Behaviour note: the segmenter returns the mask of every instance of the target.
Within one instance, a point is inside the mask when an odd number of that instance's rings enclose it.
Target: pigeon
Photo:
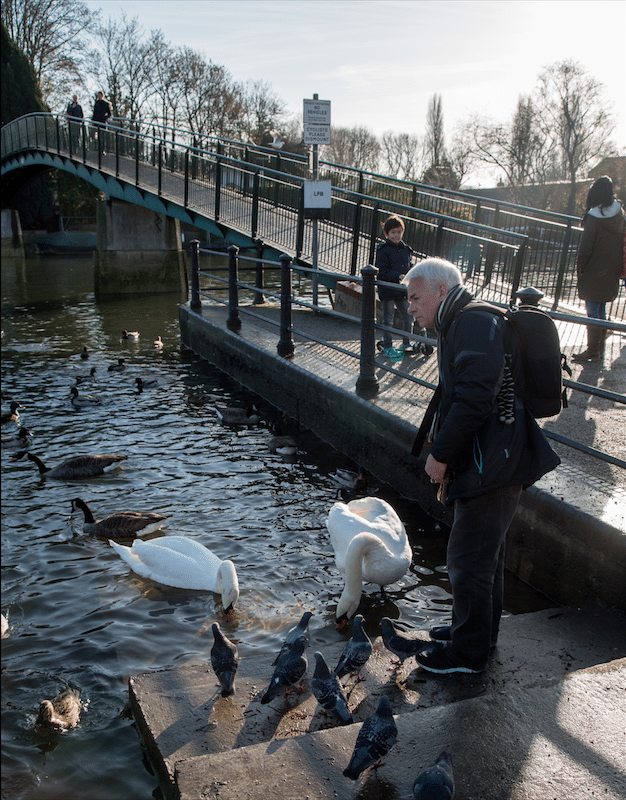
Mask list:
[[[360,671],[369,658],[372,652],[372,644],[369,638],[363,629],[363,616],[358,614],[354,617],[353,624],[353,636],[347,643],[342,655],[334,671],[336,676],[340,679],[349,673],[356,673],[358,681],[366,679],[360,677]]]
[[[269,685],[261,700],[261,704],[266,704],[284,692],[286,694],[290,692],[290,687],[298,683],[305,674],[307,666],[307,660],[304,652],[306,645],[306,640],[305,636],[299,636],[294,642],[289,649],[280,656]]]
[[[211,651],[211,661],[212,667],[221,685],[221,696],[226,697],[234,693],[234,681],[239,661],[237,647],[231,642],[226,637],[222,632],[218,623],[213,623],[212,628],[215,641]]]
[[[289,650],[297,639],[301,637],[305,639],[305,648],[309,643],[309,639],[308,624],[310,619],[313,615],[312,612],[307,611],[302,616],[298,624],[289,630],[281,648],[273,664],[275,666],[283,654]]]
[[[435,762],[418,775],[413,786],[413,794],[414,800],[452,800],[455,790],[453,777],[451,757],[449,753],[444,751],[439,756]]]
[[[387,754],[397,740],[397,727],[394,720],[389,699],[385,694],[380,699],[378,707],[375,713],[364,721],[356,739],[355,747],[348,765],[343,772],[344,776],[353,780],[357,780],[361,773],[371,765],[381,766],[377,764],[381,757]]]
[[[380,623],[384,645],[389,651],[396,655],[399,660],[396,665],[401,666],[407,658],[416,655],[422,651],[425,647],[432,646],[432,642],[427,642],[420,639],[407,637],[397,632],[391,620],[387,617],[383,617]]]
[[[331,673],[321,652],[315,652],[316,665],[311,684],[312,692],[322,707],[341,723],[346,724],[353,722],[353,720],[340,684],[336,675]]]

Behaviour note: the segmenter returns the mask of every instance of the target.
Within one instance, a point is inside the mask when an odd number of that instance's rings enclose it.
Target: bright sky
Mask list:
[[[259,79],[269,82],[293,114],[302,115],[302,99],[318,93],[320,99],[331,100],[331,122],[336,126],[364,125],[379,136],[386,131],[423,135],[429,98],[435,93],[441,93],[445,132],[448,137],[456,123],[477,112],[502,122],[510,121],[520,94],[531,93],[544,66],[566,59],[577,60],[603,87],[618,123],[613,139],[620,149],[626,147],[626,3],[622,0],[87,0],[88,7],[101,8],[105,16],[118,18],[123,10],[129,18],[137,17],[147,33],[160,28],[166,40],[177,46],[187,45],[214,62],[225,66],[236,80]]]

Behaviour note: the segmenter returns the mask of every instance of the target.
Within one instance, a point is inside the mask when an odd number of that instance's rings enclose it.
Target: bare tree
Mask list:
[[[423,144],[419,137],[405,133],[395,134],[390,131],[383,134],[381,142],[381,149],[385,164],[385,173],[402,180],[416,181],[419,174],[424,170],[424,155]]]
[[[260,80],[248,80],[242,95],[243,111],[245,122],[245,131],[249,139],[256,144],[265,144],[268,134],[279,129],[285,118],[285,103],[272,89],[271,82]]]
[[[83,85],[83,73],[84,59],[88,51],[88,41],[85,34],[91,30],[98,18],[98,12],[91,11],[85,3],[78,0],[1,0],[2,19],[10,37],[25,54],[34,68],[44,99],[52,106],[64,103],[72,87]]]
[[[374,134],[362,125],[351,128],[331,127],[331,145],[324,145],[323,156],[325,160],[357,169],[375,172],[378,168],[380,152],[380,145]]]
[[[443,122],[442,99],[440,94],[434,94],[430,99],[428,108],[427,117],[425,141],[425,148],[429,167],[442,165],[445,158],[444,131]]]
[[[92,74],[108,97],[114,117],[137,119],[141,119],[147,111],[149,102],[156,90],[154,82],[156,59],[156,43],[160,43],[159,35],[155,33],[152,40],[144,41],[143,31],[136,17],[130,20],[122,13],[120,22],[115,21],[111,18],[103,25],[98,28],[96,35],[97,48],[92,59]]]
[[[537,113],[536,118],[542,134],[553,142],[560,152],[563,175],[571,182],[567,213],[574,213],[576,198],[576,179],[586,171],[591,163],[604,155],[614,147],[609,138],[615,127],[614,121],[602,97],[602,84],[589,75],[579,63],[567,59],[547,67],[540,76],[536,104]]]

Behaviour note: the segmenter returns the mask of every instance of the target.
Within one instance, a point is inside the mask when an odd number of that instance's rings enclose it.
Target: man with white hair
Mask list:
[[[496,311],[471,306],[472,295],[465,289],[460,271],[449,261],[429,257],[410,269],[402,282],[408,286],[409,311],[422,328],[435,328],[438,338],[439,385],[432,414],[426,416],[413,452],[418,455],[425,438],[431,449],[424,468],[432,481],[440,484],[440,500],[454,507],[454,519],[447,549],[447,563],[453,598],[452,624],[431,629],[432,647],[417,655],[417,661],[425,670],[439,674],[483,672],[488,666],[490,650],[497,641],[503,594],[505,537],[516,510],[521,491],[561,463],[534,418],[511,387],[513,379],[520,380],[521,364],[514,338],[506,336],[506,320]],[[502,413],[503,405],[508,407],[508,415]]]

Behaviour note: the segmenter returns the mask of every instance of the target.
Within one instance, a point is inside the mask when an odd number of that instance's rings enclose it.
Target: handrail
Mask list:
[[[356,322],[354,317],[322,306],[293,298],[291,290],[291,274],[296,269],[309,275],[324,276],[324,271],[292,264],[289,256],[283,254],[279,263],[264,259],[262,266],[281,270],[281,282],[280,293],[265,289],[265,294],[280,300],[280,319],[278,323],[239,304],[238,293],[240,288],[255,292],[258,287],[239,281],[237,265],[239,260],[256,261],[253,257],[238,256],[238,247],[229,247],[229,278],[225,279],[208,270],[200,270],[199,253],[222,256],[222,252],[200,247],[200,242],[194,239],[190,246],[192,281],[191,308],[201,308],[201,296],[229,307],[229,322],[234,308],[238,322],[237,331],[241,326],[241,315],[262,319],[265,323],[279,327],[280,337],[277,344],[277,352],[284,357],[291,357],[295,352],[294,334],[323,345],[359,361],[359,367],[354,390],[363,398],[375,397],[380,389],[375,373],[375,369],[381,369],[414,383],[433,389],[434,384],[376,361],[375,330],[389,330],[412,340],[436,346],[436,341],[421,335],[389,328],[376,322],[375,316],[376,286],[384,283],[376,280],[377,269],[369,264],[363,268],[361,276],[352,276],[350,280],[363,286],[360,347],[358,355],[350,350],[322,340],[293,327],[291,311],[293,305],[336,318]],[[614,465],[626,468],[625,461],[544,428],[544,432],[547,437]],[[565,385],[572,390],[626,404],[626,396],[574,381],[564,381]],[[198,284],[200,273],[228,285],[228,301],[201,291]],[[560,314],[559,318],[585,326],[587,319]],[[610,329],[615,324],[605,323]]]

